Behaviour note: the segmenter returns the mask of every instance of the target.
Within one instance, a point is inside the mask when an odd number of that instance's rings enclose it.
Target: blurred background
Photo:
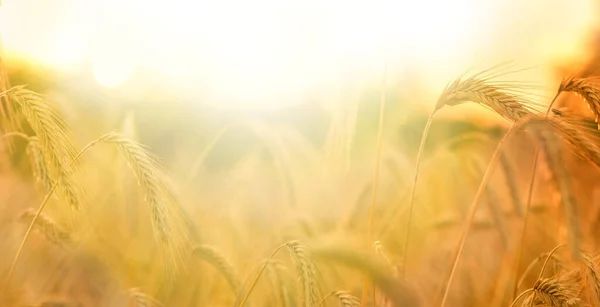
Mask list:
[[[413,0],[329,0],[279,1],[271,0],[173,1],[138,0],[3,0],[0,9],[0,55],[12,85],[26,84],[60,106],[79,147],[107,132],[115,129],[144,144],[159,157],[174,179],[184,207],[200,230],[202,241],[219,247],[242,276],[284,239],[347,241],[363,248],[371,192],[381,97],[385,98],[381,177],[375,217],[375,236],[388,250],[395,265],[401,264],[407,193],[423,125],[445,85],[467,72],[481,70],[509,60],[519,72],[504,79],[538,84],[537,101],[546,105],[563,77],[569,74],[598,75],[600,54],[600,3],[595,0]],[[458,230],[491,153],[509,123],[480,106],[467,104],[442,110],[435,119],[426,150],[416,204],[413,275],[424,293],[431,294],[440,285],[439,273],[446,267]],[[102,213],[97,216],[115,250],[130,256],[118,288],[140,287],[170,306],[188,306],[230,306],[231,296],[221,279],[201,271],[200,275],[207,286],[193,289],[185,279],[178,281],[196,296],[171,292],[154,284],[144,264],[152,263],[152,239],[138,214],[143,200],[124,164],[106,147],[88,155],[93,162],[82,183]],[[482,210],[467,251],[453,300],[455,306],[487,304],[503,263],[507,242],[491,224],[492,213]],[[46,253],[28,253],[21,261],[51,277],[31,283],[25,268],[17,278],[31,292],[75,297],[84,286],[90,300],[85,306],[105,306],[113,301],[107,283],[88,258],[77,259],[79,266],[66,264],[59,252],[42,250]],[[507,179],[498,174],[491,180],[500,186],[486,195],[486,202],[498,201],[508,222],[509,238],[516,237],[521,224],[509,202],[511,178],[523,195],[534,152],[531,140],[521,138],[510,144],[508,160],[517,172]],[[26,155],[12,155],[12,168],[3,169],[2,202],[5,221],[37,203]],[[558,197],[550,191],[547,171],[533,200],[540,218],[533,224],[525,263],[555,245],[554,216]],[[598,192],[588,193],[598,179],[596,172],[578,172],[579,179],[589,185],[576,188],[583,205],[593,203]],[[361,277],[344,275],[324,274],[334,284],[360,295]],[[2,250],[14,252],[22,231],[7,222],[0,230],[7,239]],[[592,220],[585,230],[593,234],[600,226],[598,211],[590,206]],[[464,143],[456,138],[470,133],[485,140]],[[46,213],[60,221],[66,214],[52,206]],[[44,267],[50,253],[60,265]],[[590,169],[580,161],[570,161],[575,168]],[[0,263],[6,268],[9,258],[0,253]],[[39,239],[34,246],[44,249],[45,243]],[[89,244],[108,251],[103,244]]]
[[[386,92],[389,99],[385,121],[396,128],[415,111],[429,111],[446,83],[470,69],[482,69],[501,62],[513,61],[516,68],[531,68],[510,78],[531,81],[543,86],[544,94],[555,91],[559,68],[581,66],[588,62],[598,26],[598,2],[591,0],[476,1],[472,0],[444,1],[338,0],[316,1],[182,1],[74,1],[4,0],[0,9],[0,31],[4,60],[14,84],[25,84],[52,97],[53,101],[70,105],[72,119],[96,120],[111,127],[88,125],[101,131],[112,129],[131,112],[144,138],[154,137],[161,155],[169,151],[167,142],[176,134],[183,138],[196,132],[213,134],[229,122],[244,118],[266,118],[296,126],[317,143],[326,136],[318,134],[334,112],[360,107],[360,119],[366,123],[354,129],[371,139],[385,70]],[[481,108],[461,107],[460,117]]]

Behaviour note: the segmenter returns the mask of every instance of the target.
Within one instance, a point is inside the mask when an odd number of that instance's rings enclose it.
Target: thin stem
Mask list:
[[[525,214],[523,227],[521,233],[519,247],[517,254],[517,260],[515,272],[515,283],[513,289],[512,297],[514,297],[518,290],[518,286],[519,274],[521,267],[521,261],[525,239],[525,235],[528,223],[529,217],[529,210],[531,205],[536,174],[537,172],[537,167],[539,159],[539,147],[537,147],[535,153],[529,185],[528,195]],[[560,95],[563,92],[559,89],[551,101],[546,111],[545,115],[546,119],[549,115],[551,110],[557,99]]]
[[[550,252],[546,258],[542,267],[539,274],[538,279],[539,280],[543,278],[543,275],[545,271],[545,269],[549,261],[549,260],[557,250],[564,246],[565,245],[564,243],[557,246]],[[536,296],[536,292],[533,292],[533,294],[530,306],[533,306]]]
[[[536,263],[540,262],[542,259],[543,258],[547,257],[548,253],[546,253],[539,256],[532,261],[524,271],[522,275],[520,277],[517,283],[517,288],[519,288],[522,284],[529,273],[530,272],[532,271]],[[557,262],[557,261],[555,258],[554,261],[555,265]]]
[[[279,250],[287,246],[288,243],[285,243],[275,249],[262,267],[258,274],[251,285],[250,288],[239,305],[237,307],[241,307],[245,304],[256,285],[259,279],[265,270],[268,265],[269,265],[271,260],[276,254]]]
[[[383,138],[384,115],[386,102],[387,76],[387,65],[384,65],[384,68],[382,84],[382,88],[380,92],[380,101],[379,118],[377,138],[377,144],[375,168],[373,174],[371,196],[369,208],[369,213],[367,242],[367,246],[371,246],[373,239],[374,209],[377,197],[380,169]],[[365,277],[363,284],[361,300],[361,306],[365,307],[367,298],[369,281],[367,277]],[[375,302],[375,296],[374,285],[372,288],[373,295],[373,299]]]
[[[403,258],[404,264],[401,268],[401,276],[405,278],[406,271],[409,246],[410,235],[412,223],[412,216],[414,204],[414,200],[419,172],[419,168],[425,145],[428,133],[437,110],[436,108],[431,114],[428,119],[424,128],[419,147],[415,166],[414,175],[410,195],[408,209],[408,214],[407,227],[404,245],[404,254]]]
[[[544,262],[542,268],[538,277],[538,279],[540,279],[542,278],[546,267],[549,261],[552,257],[555,252],[566,244],[563,243],[557,246],[549,253]]]
[[[323,306],[323,305],[326,301],[328,299],[333,296],[337,293],[337,291],[333,291],[331,292],[322,298],[318,305],[316,306]]]
[[[533,289],[529,289],[523,292],[511,303],[510,307],[512,307],[516,306],[516,304],[521,298],[530,293],[533,292],[535,293]]]
[[[3,139],[11,137],[19,137],[23,138],[27,140],[29,139],[29,136],[23,133],[14,131],[13,132],[9,132],[4,134],[0,137],[0,139]]]
[[[480,185],[469,210],[466,223],[460,239],[459,244],[455,253],[452,268],[445,289],[441,304],[440,306],[445,306],[448,296],[450,287],[457,268],[459,260],[463,250],[469,232],[477,209],[477,205],[486,186],[493,169],[498,161],[499,156],[503,145],[510,136],[522,126],[523,121],[513,124],[509,130],[499,142],[489,162]]]
[[[536,150],[532,168],[531,177],[529,186],[528,197],[524,219],[524,222],[520,238],[519,249],[517,253],[516,267],[515,274],[515,281],[519,280],[519,273],[521,269],[521,262],[523,247],[525,240],[525,236],[529,218],[530,213],[529,213],[532,200],[533,191],[539,156],[539,148],[536,148]],[[519,284],[518,282],[514,282],[512,297],[515,297],[518,290]]]
[[[25,244],[27,241],[35,224],[57,186],[58,184],[58,179],[51,187],[42,202],[40,206],[32,220],[29,225],[24,237],[21,242],[17,252],[10,268],[5,284],[9,285],[8,284],[13,274],[19,259],[23,251]],[[74,164],[82,155],[94,145],[104,139],[102,137],[98,139],[91,142],[82,149],[72,160],[69,165],[70,166]]]

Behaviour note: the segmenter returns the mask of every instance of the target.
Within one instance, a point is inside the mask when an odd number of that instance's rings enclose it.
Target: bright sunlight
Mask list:
[[[444,69],[444,74],[449,74],[474,58],[473,50],[486,48],[486,33],[498,31],[503,7],[492,1],[462,0],[449,1],[437,0],[409,1],[375,0],[280,1],[270,0],[244,1],[235,0],[190,2],[181,0],[171,1],[81,1],[65,0],[52,2],[29,0],[6,0],[1,8],[2,37],[6,51],[20,54],[67,72],[91,70],[93,78],[101,85],[110,88],[121,87],[133,78],[142,79],[151,75],[153,79],[180,91],[197,90],[200,82],[205,95],[201,102],[228,108],[271,108],[293,103],[300,97],[320,88],[335,84],[342,74],[350,74],[364,81],[381,78],[384,64],[399,69],[421,64]],[[575,22],[565,21],[560,24],[568,29],[578,29],[589,24],[589,13],[581,8]],[[441,61],[455,63],[439,67]]]

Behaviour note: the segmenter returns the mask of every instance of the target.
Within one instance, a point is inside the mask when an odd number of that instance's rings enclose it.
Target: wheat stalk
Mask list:
[[[525,279],[533,269],[537,263],[541,261],[542,259],[546,259],[548,257],[553,260],[555,264],[560,263],[560,259],[554,255],[550,253],[544,253],[534,259],[527,267],[523,272],[518,280],[519,281],[515,284],[517,289],[521,286]]]
[[[518,185],[518,179],[517,173],[514,165],[509,157],[508,152],[502,151],[499,158],[504,172],[505,183],[508,187],[512,202],[515,213],[520,217],[524,217],[524,207],[520,191]]]
[[[271,265],[267,266],[268,274],[271,284],[272,288],[278,290],[278,294],[281,299],[282,305],[280,306],[296,306],[297,304],[292,294],[294,292],[289,289],[287,282],[282,274],[287,273],[287,268],[282,262],[272,259],[270,261]]]
[[[194,248],[194,255],[206,261],[216,268],[220,272],[227,282],[231,288],[233,292],[237,294],[241,288],[241,284],[238,278],[234,272],[233,266],[230,263],[223,255],[212,247],[206,245],[202,245]]]
[[[546,155],[546,159],[550,167],[552,176],[556,184],[560,194],[567,224],[569,229],[570,239],[573,255],[579,257],[581,248],[581,235],[578,223],[577,211],[577,203],[572,190],[569,180],[570,176],[564,165],[562,157],[563,152],[560,146],[560,143],[554,132],[549,130],[548,119],[539,118],[530,120],[528,125],[531,129],[532,134],[536,137],[542,150]]]
[[[433,111],[427,121],[419,147],[409,202],[409,208],[406,237],[404,245],[404,254],[405,268],[408,264],[407,260],[412,222],[412,214],[420,161],[429,129],[437,111],[446,106],[453,106],[468,102],[475,102],[491,109],[511,122],[516,122],[534,114],[533,102],[518,96],[529,87],[515,83],[494,81],[494,79],[504,74],[508,74],[513,73],[510,71],[506,72],[501,69],[503,65],[498,65],[478,73],[466,78],[461,77],[446,86],[439,98]],[[402,269],[402,276],[405,276],[405,269]]]
[[[25,245],[31,233],[33,228],[41,214],[43,210],[47,204],[54,191],[57,187],[59,183],[58,181],[55,181],[48,191],[36,213],[28,227],[24,236],[20,244],[12,263],[6,278],[6,283],[8,284],[16,267],[22,253]],[[76,155],[72,159],[67,166],[70,167],[77,162],[80,157],[96,144],[102,140],[104,136],[100,138],[89,143]]]

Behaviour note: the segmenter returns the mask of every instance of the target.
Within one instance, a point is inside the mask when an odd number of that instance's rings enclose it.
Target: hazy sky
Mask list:
[[[578,49],[596,11],[589,0],[456,0],[452,1],[436,0],[404,1],[382,0],[361,1],[319,0],[286,1],[264,0],[182,1],[129,0],[123,1],[59,0],[55,1],[31,0],[4,0],[0,10],[0,28],[5,50],[51,66],[69,74],[93,77],[95,81],[108,88],[126,87],[137,70],[148,71],[172,86],[192,91],[201,83],[221,104],[229,100],[249,104],[276,104],[289,97],[316,87],[335,83],[341,71],[369,79],[381,74],[385,57],[392,69],[416,68],[427,77],[432,88],[443,86],[450,79],[473,65],[489,66],[503,60],[514,60],[523,65],[543,65],[556,58],[574,54]]]

